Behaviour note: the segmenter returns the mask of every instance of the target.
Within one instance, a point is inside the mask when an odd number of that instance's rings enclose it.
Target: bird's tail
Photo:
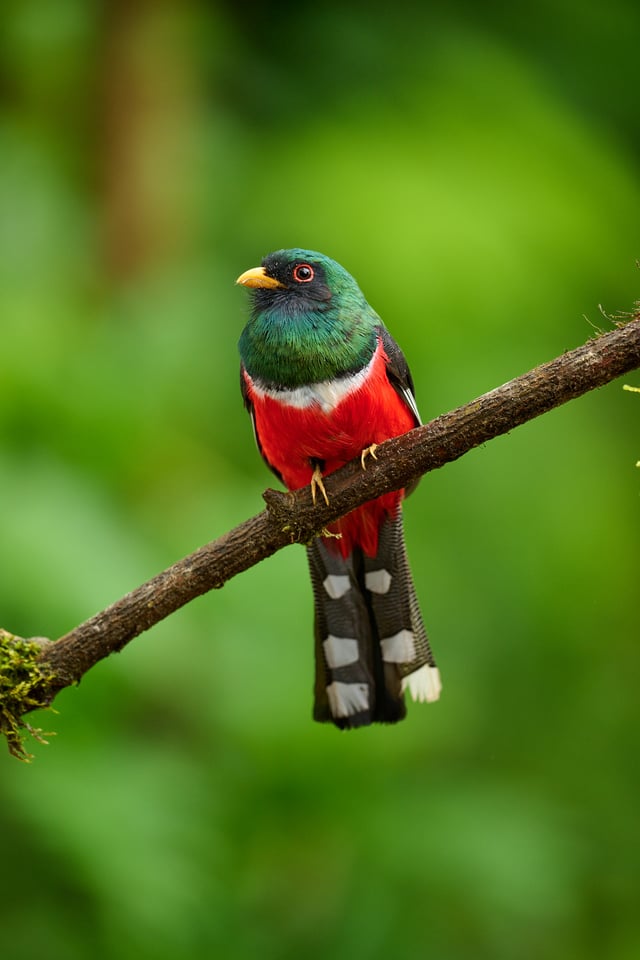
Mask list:
[[[441,687],[440,678],[424,627],[407,558],[403,532],[401,506],[397,512],[383,521],[380,531],[377,556],[370,558],[357,548],[345,559],[320,537],[307,546],[315,604],[316,674],[314,720],[332,722],[341,728],[354,728],[375,722],[394,723],[406,716],[404,693],[407,688],[415,701],[438,700]]]

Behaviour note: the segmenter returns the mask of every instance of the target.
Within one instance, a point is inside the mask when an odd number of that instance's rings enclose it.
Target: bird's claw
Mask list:
[[[328,527],[323,527],[319,535],[320,537],[328,539],[342,539],[342,532],[335,532],[331,531]]]
[[[319,465],[317,463],[312,474],[310,485],[311,485],[311,493],[314,506],[316,505],[317,489],[319,488],[324,498],[326,504],[329,505],[329,499],[323,482],[322,473]]]
[[[373,442],[371,445],[361,451],[361,465],[363,470],[366,470],[366,457],[371,456],[375,460],[377,460],[376,451],[379,445]]]

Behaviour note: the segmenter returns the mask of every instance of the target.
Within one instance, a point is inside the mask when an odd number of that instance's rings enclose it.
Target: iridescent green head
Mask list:
[[[251,317],[241,335],[239,346],[242,361],[249,375],[266,385],[289,388],[336,378],[359,370],[369,362],[375,350],[377,329],[382,325],[379,317],[368,304],[354,279],[341,265],[320,253],[296,248],[278,251],[265,257],[260,267],[245,271],[236,282],[250,289],[252,300]]]

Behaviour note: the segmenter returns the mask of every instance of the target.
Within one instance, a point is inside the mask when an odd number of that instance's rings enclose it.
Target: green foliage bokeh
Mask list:
[[[636,60],[640,13],[632,2],[434,3],[283,5],[250,10],[228,3],[97,4],[72,0],[27,4],[8,2],[0,42],[0,312],[2,375],[0,394],[0,625],[17,634],[58,636],[177,559],[261,509],[260,491],[273,480],[259,460],[239,395],[237,345],[247,303],[233,279],[271,250],[294,245],[323,250],[350,269],[409,357],[424,419],[464,402],[611,326],[600,311],[628,310],[637,297],[640,207]],[[446,686],[438,706],[412,707],[406,723],[345,734],[311,722],[311,596],[303,551],[293,547],[191,605],[98,667],[56,700],[57,716],[33,720],[58,734],[28,768],[7,757],[0,765],[0,915],[6,960],[98,958],[438,958],[628,960],[639,955],[638,593],[640,401],[617,382],[553,412],[426,478],[406,506],[407,541],[419,595]]]

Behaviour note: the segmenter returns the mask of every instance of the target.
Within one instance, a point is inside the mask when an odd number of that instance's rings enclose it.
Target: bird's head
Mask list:
[[[354,278],[337,262],[322,254],[312,251],[297,248],[273,252],[263,259],[261,266],[246,271],[237,279],[237,283],[251,289],[254,306],[257,310],[277,305],[286,310],[299,311],[339,309],[345,304],[363,302],[364,298]]]
[[[262,380],[289,385],[326,379],[348,370],[357,369],[368,361],[375,348],[375,328],[381,321],[368,304],[353,277],[337,262],[318,252],[295,248],[271,253],[263,259],[261,266],[246,271],[235,281],[250,290],[253,314],[240,339],[240,352],[246,368]]]

